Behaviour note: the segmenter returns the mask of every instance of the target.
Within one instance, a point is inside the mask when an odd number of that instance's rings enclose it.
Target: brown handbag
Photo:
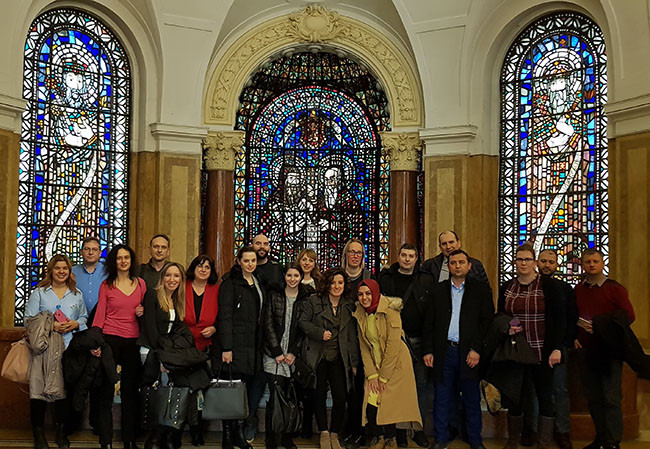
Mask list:
[[[5,358],[3,365],[2,364],[1,376],[11,381],[25,384],[29,384],[30,375],[32,360],[32,355],[25,338],[13,343]]]

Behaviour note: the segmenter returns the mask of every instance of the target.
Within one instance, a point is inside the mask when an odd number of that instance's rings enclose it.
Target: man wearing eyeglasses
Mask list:
[[[95,312],[95,307],[98,301],[98,295],[100,286],[107,276],[104,265],[100,260],[101,256],[101,251],[99,239],[93,236],[84,238],[82,243],[81,254],[83,263],[73,266],[72,271],[75,276],[77,288],[82,292],[84,301],[89,314],[90,323]]]

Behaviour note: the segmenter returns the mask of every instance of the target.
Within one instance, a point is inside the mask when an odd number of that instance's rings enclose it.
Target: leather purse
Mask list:
[[[230,373],[229,379],[221,379],[221,367],[217,375],[217,379],[213,379],[210,386],[204,394],[204,400],[202,414],[204,420],[214,420],[218,419],[225,420],[237,419],[239,420],[248,418],[249,412],[246,385],[242,380],[232,379],[232,370],[229,365]]]
[[[310,367],[308,363],[304,361],[301,357],[297,357],[294,361],[293,365],[294,369],[292,375],[300,387],[304,389],[314,389],[316,385],[316,374],[314,370]]]
[[[507,361],[514,362],[526,365],[536,365],[540,363],[537,353],[531,348],[527,341],[522,331],[516,334],[507,336],[504,340],[502,344],[497,347],[492,358],[492,362],[505,362]]]
[[[277,379],[277,373],[270,385],[271,393],[266,412],[271,414],[271,424],[273,432],[293,434],[299,431],[302,425],[302,417],[303,413],[300,401],[298,399],[293,379],[287,379],[286,388],[283,388],[281,383]]]
[[[25,384],[29,384],[32,360],[32,355],[25,337],[20,340],[12,343],[11,348],[7,354],[3,363],[1,372],[1,376],[11,381]]]
[[[171,427],[178,430],[184,427],[188,413],[188,409],[190,402],[190,387],[178,387],[171,385],[162,386],[158,380],[152,385],[141,388],[141,402],[144,408],[143,413],[143,427],[149,429],[159,426]]]

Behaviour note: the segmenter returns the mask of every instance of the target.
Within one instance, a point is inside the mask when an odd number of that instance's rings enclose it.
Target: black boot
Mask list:
[[[265,433],[265,445],[266,449],[277,449],[278,447],[277,434],[267,429]]]
[[[246,440],[244,436],[244,424],[237,420],[233,420],[233,442],[234,446],[238,447],[241,449],[252,449],[252,447]]]
[[[47,441],[43,427],[33,427],[34,449],[49,449],[49,445]]]
[[[234,449],[233,440],[233,420],[222,420],[222,449]]]
[[[196,426],[190,426],[191,443],[193,446],[197,446],[204,445],[205,443],[203,434],[202,423]]]
[[[182,441],[183,429],[175,430],[177,429],[170,429],[169,432],[169,438],[172,444],[173,449],[177,449],[181,448],[182,444]]]
[[[56,423],[56,434],[55,441],[59,448],[70,448],[70,442],[67,435],[64,423]]]
[[[538,432],[538,436],[537,449],[550,449],[553,445],[553,435],[555,419],[552,417],[539,416]]]
[[[163,449],[162,440],[163,435],[161,427],[155,427],[151,432],[149,436],[145,442],[144,449]]]
[[[521,437],[523,425],[523,415],[515,416],[508,414],[507,415],[508,440],[503,449],[517,449]]]

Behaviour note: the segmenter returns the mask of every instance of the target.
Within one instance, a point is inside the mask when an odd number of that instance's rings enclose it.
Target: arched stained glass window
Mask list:
[[[558,252],[561,273],[568,282],[575,282],[581,271],[580,257],[585,248],[596,247],[608,254],[608,176],[605,104],[607,100],[607,60],[603,35],[598,26],[586,16],[573,12],[561,12],[546,16],[529,25],[518,37],[507,53],[501,75],[502,109],[502,127],[500,157],[500,280],[513,276],[516,246],[531,240],[536,250],[551,248]]]
[[[72,9],[57,9],[41,14],[30,26],[25,44],[23,96],[27,103],[22,122],[19,170],[19,195],[15,316],[16,325],[22,325],[25,302],[30,292],[42,277],[44,267],[51,256],[57,253],[68,254],[75,264],[80,261],[80,246],[83,238],[91,235],[99,237],[103,251],[114,244],[127,241],[127,184],[129,139],[130,69],[124,49],[114,34],[100,21],[87,13]]]
[[[237,128],[246,130],[245,151],[237,157],[235,172],[235,228],[236,248],[249,241],[258,233],[266,234],[271,242],[273,256],[285,262],[295,259],[300,250],[307,247],[316,250],[323,268],[339,265],[343,246],[350,237],[360,238],[366,243],[367,265],[374,270],[388,261],[388,205],[389,169],[387,160],[382,153],[379,131],[388,130],[389,121],[386,97],[368,71],[355,62],[333,54],[305,52],[279,58],[257,73],[240,97],[241,105],[237,118]]]

